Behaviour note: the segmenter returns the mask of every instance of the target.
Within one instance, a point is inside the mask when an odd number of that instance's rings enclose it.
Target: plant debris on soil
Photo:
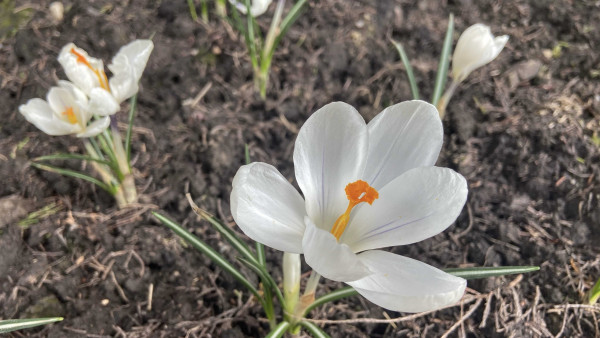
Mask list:
[[[235,262],[235,253],[210,226],[191,211],[184,194],[189,192],[198,205],[237,229],[228,210],[232,178],[244,159],[244,145],[249,144],[251,159],[272,164],[293,182],[292,151],[296,133],[310,114],[329,102],[340,100],[355,106],[367,122],[387,106],[412,98],[404,67],[388,38],[401,42],[411,60],[423,98],[430,97],[449,14],[455,13],[455,43],[461,31],[478,21],[490,26],[494,34],[509,34],[510,41],[496,60],[471,74],[450,102],[444,122],[445,140],[438,164],[464,174],[469,184],[469,199],[460,217],[448,230],[428,240],[413,245],[391,248],[393,252],[415,258],[441,268],[479,266],[540,265],[540,272],[470,281],[463,303],[434,313],[410,315],[385,311],[358,296],[338,301],[311,312],[311,318],[333,337],[501,336],[522,337],[599,337],[600,306],[587,304],[587,293],[600,276],[600,207],[600,4],[596,1],[391,1],[312,0],[275,52],[266,101],[262,101],[253,87],[252,69],[242,36],[210,11],[209,23],[192,21],[186,1],[128,0],[64,1],[64,18],[58,23],[49,13],[50,0],[15,2],[9,28],[2,26],[0,45],[0,252],[0,319],[61,316],[66,320],[49,326],[12,333],[14,337],[230,337],[265,336],[269,326],[259,305],[243,287],[153,218],[148,211],[161,210]],[[83,152],[82,142],[74,137],[48,137],[18,114],[18,106],[35,97],[42,97],[64,74],[56,59],[61,47],[70,41],[106,62],[123,45],[135,39],[152,37],[155,47],[141,81],[132,153],[140,204],[119,211],[110,195],[86,182],[35,169],[28,164],[33,157],[61,152]],[[267,258],[276,280],[281,280],[280,253],[267,248]],[[343,285],[327,280],[318,288],[318,296]],[[257,19],[261,29],[267,30],[274,8]],[[92,169],[76,161],[57,164],[83,171]],[[118,116],[125,127],[127,106]]]

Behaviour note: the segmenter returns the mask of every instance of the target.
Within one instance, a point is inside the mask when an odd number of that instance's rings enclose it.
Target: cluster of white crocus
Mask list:
[[[478,23],[467,28],[460,36],[453,54],[452,69],[452,75],[455,82],[461,82],[474,70],[490,62],[496,58],[502,50],[509,39],[508,35],[494,37],[488,26]]]
[[[250,13],[254,18],[263,14],[267,11],[269,5],[271,4],[272,0],[251,0]],[[247,14],[247,7],[244,0],[239,1],[233,0],[229,0],[231,4],[233,4],[238,10],[244,14]]]
[[[254,163],[241,167],[234,178],[231,196],[231,212],[239,227],[252,239],[284,252],[303,254],[308,265],[319,274],[330,279],[347,283],[372,302],[387,309],[408,312],[428,311],[456,303],[464,293],[466,281],[419,261],[376,249],[414,243],[438,234],[454,222],[465,204],[468,185],[462,176],[450,169],[433,166],[439,154],[443,139],[442,124],[435,106],[422,101],[408,101],[387,108],[367,124],[352,106],[339,102],[326,105],[311,116],[299,131],[293,155],[296,179],[304,197],[273,166],[263,163]]]
[[[110,120],[109,116],[117,112],[121,102],[135,94],[138,90],[138,83],[153,47],[152,40],[136,40],[121,48],[108,67],[113,76],[108,80],[101,60],[91,57],[83,50],[70,43],[63,47],[59,55],[58,59],[70,81],[59,81],[58,86],[51,88],[47,96],[47,101],[37,98],[29,100],[26,104],[19,107],[20,113],[24,115],[27,120],[44,132],[50,135],[61,135],[74,134],[78,137],[90,137],[99,134],[109,126]]]

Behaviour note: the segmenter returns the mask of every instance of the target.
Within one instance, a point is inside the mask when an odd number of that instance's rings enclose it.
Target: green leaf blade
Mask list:
[[[600,297],[600,279],[598,279],[598,280],[594,286],[590,291],[589,301],[588,301],[590,305],[592,305],[596,303]]]
[[[315,301],[306,308],[304,312],[303,317],[315,308],[320,306],[326,303],[353,296],[358,295],[358,292],[351,287],[345,287],[340,289],[339,289],[332,292],[316,299]]]
[[[519,274],[538,271],[540,268],[537,266],[503,266],[501,267],[482,267],[462,268],[458,268],[442,269],[446,272],[455,276],[463,278],[468,280],[471,279],[477,279],[493,277],[506,275]]]
[[[31,165],[39,169],[45,170],[51,172],[57,173],[66,176],[68,176],[85,180],[91,183],[95,184],[99,187],[105,190],[112,195],[116,194],[115,193],[115,188],[114,188],[95,178],[84,173],[68,169],[66,169],[50,165],[32,162]]]
[[[270,331],[266,338],[277,338],[282,337],[290,326],[290,323],[286,321],[282,321],[284,322],[279,323],[274,329]]]
[[[190,194],[186,194],[189,203],[195,213],[201,217],[209,222],[235,249],[247,259],[252,261],[258,264],[257,258],[252,252],[247,244],[239,238],[237,234],[219,220],[214,217],[207,212],[198,207],[194,202]]]
[[[330,336],[313,323],[305,320],[304,320],[300,322],[300,325],[304,327],[308,332],[310,332],[313,337],[318,338],[330,338]]]
[[[63,320],[63,317],[50,317],[48,318],[40,318],[22,319],[4,320],[0,320],[0,334],[7,333],[12,331],[35,327],[38,326],[45,325]]]
[[[410,63],[410,61],[401,43],[398,42],[392,39],[390,39],[396,48],[403,63],[404,64],[413,97],[414,101],[419,99],[419,92],[415,76],[414,77],[413,69]]]
[[[229,273],[252,293],[261,303],[264,307],[264,301],[256,289],[242,274],[239,270],[207,244],[172,220],[165,216],[157,212],[152,211],[152,214],[163,224],[169,228],[193,247],[204,254],[225,271]]]
[[[31,160],[37,162],[41,161],[64,160],[76,160],[91,161],[110,166],[112,164],[108,161],[103,159],[95,158],[90,156],[78,154],[72,154],[59,153],[37,157]]]
[[[446,83],[447,75],[449,67],[449,63],[450,55],[452,51],[453,34],[454,24],[454,15],[451,13],[449,17],[449,20],[440,60],[436,77],[434,90],[432,96],[431,103],[436,106],[442,94],[444,87]]]

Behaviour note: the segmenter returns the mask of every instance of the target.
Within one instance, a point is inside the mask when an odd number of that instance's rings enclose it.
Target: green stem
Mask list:
[[[295,309],[299,301],[301,271],[301,262],[299,254],[284,252],[283,255],[283,287],[285,300],[283,305],[284,311],[284,318],[292,322],[294,322]]]
[[[111,120],[111,129],[114,153],[122,175],[120,182],[119,190],[121,190],[124,197],[124,203],[119,203],[119,207],[124,207],[130,204],[137,202],[137,194],[133,175],[132,175],[130,166],[120,133],[116,125],[116,120]]]
[[[443,95],[439,100],[437,104],[437,108],[439,113],[440,118],[443,119],[445,115],[446,110],[448,103],[449,102],[458,86],[459,82],[453,81],[452,81],[450,85]]]
[[[266,99],[266,90],[273,53],[275,46],[275,41],[279,33],[282,16],[286,0],[279,0],[268,32],[265,41],[261,54],[260,61],[260,71],[258,75],[258,81],[260,94],[262,99]]]
[[[126,157],[127,163],[131,163],[131,145],[132,137],[133,121],[135,116],[137,103],[137,94],[130,99],[130,110],[128,116],[128,125],[126,133],[125,141],[125,145]]]
[[[94,169],[100,176],[103,182],[108,186],[114,187],[118,185],[118,180],[112,173],[114,169],[111,171],[111,167],[102,164],[98,162],[89,161]],[[84,139],[84,146],[90,157],[101,159],[100,154],[96,153],[96,149],[88,139]]]
[[[217,15],[222,18],[227,18],[227,11],[226,0],[217,0],[215,5],[216,7],[215,12],[216,10]]]

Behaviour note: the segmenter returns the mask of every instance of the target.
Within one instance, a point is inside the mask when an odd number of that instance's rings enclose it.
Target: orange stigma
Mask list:
[[[349,204],[346,210],[335,222],[330,232],[339,240],[345,229],[349,221],[350,213],[355,206],[363,202],[369,203],[371,206],[374,200],[379,198],[379,192],[365,181],[359,180],[349,184],[344,188],[349,202]]]
[[[67,109],[61,113],[66,116],[69,123],[74,124],[78,122],[77,118],[74,113],[72,107],[67,107]]]
[[[83,64],[93,71],[97,78],[101,87],[106,90],[110,92],[110,89],[109,89],[107,77],[104,71],[105,70],[98,70],[93,67],[86,58],[85,56],[75,50],[75,48],[71,48],[70,52],[76,56],[77,58],[77,62]]]

